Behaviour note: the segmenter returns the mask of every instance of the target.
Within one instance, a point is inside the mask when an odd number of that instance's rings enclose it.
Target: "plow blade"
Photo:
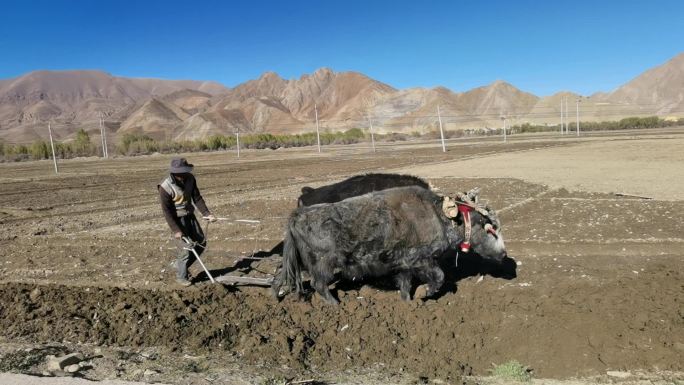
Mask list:
[[[215,280],[221,283],[233,285],[238,284],[244,284],[270,287],[273,281],[273,277],[267,278],[241,277],[237,276],[223,275],[225,276],[216,277]]]

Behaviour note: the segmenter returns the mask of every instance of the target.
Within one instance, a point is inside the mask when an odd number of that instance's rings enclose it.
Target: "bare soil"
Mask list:
[[[509,143],[467,141],[452,143],[445,154],[433,146],[382,147],[374,154],[359,146],[329,148],[319,155],[313,148],[242,152],[239,161],[233,153],[188,154],[208,206],[220,217],[261,220],[257,225],[226,221],[209,225],[209,248],[203,260],[215,273],[267,277],[278,268],[278,258],[242,259],[256,252],[268,250],[280,241],[283,227],[302,186],[321,186],[361,172],[409,170],[446,193],[481,186],[483,198],[500,211],[509,253],[516,262],[502,268],[481,263],[474,255],[460,258],[458,266],[447,266],[447,284],[437,299],[402,302],[397,291],[379,282],[336,284],[341,306],[328,306],[318,298],[274,300],[266,287],[212,285],[195,265],[195,286],[180,289],[173,284],[173,244],[159,207],[155,186],[165,175],[170,156],[153,156],[107,160],[85,159],[62,162],[59,176],[51,175],[51,162],[0,164],[0,347],[59,345],[71,348],[142,351],[151,349],[171,361],[184,362],[184,357],[205,357],[202,375],[192,376],[194,366],[159,365],[159,380],[171,383],[201,383],[207,372],[229,367],[254,376],[337,378],[362,374],[394,381],[394,374],[423,381],[438,379],[451,383],[467,382],[470,375],[486,375],[493,365],[515,359],[534,369],[534,377],[558,379],[602,375],[611,370],[679,373],[684,369],[684,223],[684,201],[671,191],[683,191],[684,178],[651,178],[640,192],[659,198],[650,200],[611,194],[608,187],[588,188],[603,177],[594,171],[597,145],[613,157],[631,154],[619,136],[590,139],[512,138]],[[640,153],[620,182],[640,187],[640,170],[648,170],[649,159],[676,166],[682,159],[677,151]],[[556,156],[570,153],[582,162],[565,185],[562,177],[546,179]],[[653,135],[651,131],[633,135],[632,143],[658,149],[653,143],[682,143],[680,133]],[[141,380],[130,372],[112,369],[108,373],[92,370],[91,378],[116,377]],[[537,168],[528,167],[522,175],[515,162],[533,158]],[[492,163],[498,174],[490,176]]]

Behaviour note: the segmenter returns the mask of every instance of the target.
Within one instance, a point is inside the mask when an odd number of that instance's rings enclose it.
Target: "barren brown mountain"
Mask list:
[[[168,139],[169,134],[173,132],[191,115],[172,103],[153,98],[147,102],[124,121],[117,132],[121,134],[132,133],[145,134],[156,139]]]
[[[212,95],[204,92],[187,89],[183,89],[168,94],[161,98],[163,100],[172,103],[188,112],[193,114],[202,110],[207,107],[212,96]]]
[[[568,101],[568,116],[570,123],[574,125],[576,118],[577,109],[579,109],[581,121],[609,121],[631,116],[638,116],[657,115],[663,117],[684,117],[684,52],[662,65],[649,70],[611,92],[598,92],[588,97],[584,97],[575,93],[564,91],[540,99],[527,116],[523,116],[523,120],[537,123],[558,124],[559,120],[561,99],[565,97]],[[575,103],[579,100],[579,108]]]
[[[645,72],[612,92],[605,95],[596,95],[599,100],[621,105],[642,105],[646,110],[661,114],[681,114],[684,109],[684,53],[681,53],[666,63]]]
[[[152,98],[166,95],[188,89],[198,91],[206,91],[202,95],[216,94],[227,92],[227,88],[217,83],[186,80],[139,79],[116,77],[100,71],[82,70],[84,71],[36,71],[13,79],[3,80],[0,84],[0,137],[10,142],[30,141],[45,136],[44,123],[49,120],[54,123],[57,137],[67,137],[79,128],[97,130],[100,113],[117,124],[125,120]]]
[[[595,94],[588,98],[566,91],[542,98],[520,90],[501,80],[489,85],[458,93],[443,87],[399,90],[356,72],[335,72],[325,67],[297,79],[285,80],[272,71],[230,89],[213,82],[119,78],[100,71],[36,71],[14,79],[0,80],[0,139],[12,143],[27,142],[46,137],[45,123],[51,120],[57,139],[69,139],[80,127],[99,136],[98,122],[101,113],[105,116],[107,126],[113,136],[134,132],[143,133],[159,139],[194,139],[216,134],[231,135],[237,132],[296,133],[314,130],[316,112],[323,130],[344,130],[356,127],[367,128],[371,118],[377,131],[423,132],[437,128],[437,110],[439,106],[444,127],[449,130],[501,127],[501,116],[509,117],[511,123],[558,124],[561,98],[567,97],[571,123],[575,120],[576,100],[580,100],[581,121],[614,120],[627,116],[649,115],[684,116],[684,52],[664,64],[646,72],[612,92]]]

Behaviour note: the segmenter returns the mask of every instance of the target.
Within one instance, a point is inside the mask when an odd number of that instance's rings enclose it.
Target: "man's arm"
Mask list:
[[[180,227],[178,216],[176,214],[175,206],[171,197],[163,188],[159,188],[160,201],[165,218],[169,226],[174,234],[182,233]]]

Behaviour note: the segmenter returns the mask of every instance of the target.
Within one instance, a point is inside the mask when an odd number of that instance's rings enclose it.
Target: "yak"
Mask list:
[[[454,204],[449,208],[448,202],[454,202],[447,197],[442,197],[427,189],[414,186],[387,189],[350,198],[338,202],[299,207],[290,216],[285,233],[282,267],[271,286],[275,295],[280,296],[282,292],[292,291],[303,293],[301,271],[306,269],[311,277],[311,284],[315,291],[331,304],[338,303],[329,290],[328,285],[332,282],[336,272],[348,279],[355,280],[369,277],[392,276],[399,287],[402,299],[409,301],[413,278],[428,285],[427,296],[432,296],[440,289],[444,281],[444,274],[437,261],[448,250],[454,250],[468,240],[478,255],[501,262],[507,255],[502,237],[498,230],[500,225],[493,210],[469,210],[469,221],[464,221],[462,210]]]
[[[383,190],[396,187],[409,186],[418,186],[426,189],[430,188],[429,184],[422,179],[414,176],[397,174],[375,173],[368,173],[370,174],[357,175],[336,183],[316,188],[306,186],[301,189],[302,193],[298,199],[298,207],[309,206],[314,204],[338,202],[348,198],[365,194],[370,192]],[[267,252],[260,252],[254,255],[262,258],[276,254],[282,255],[284,242],[282,241]]]

